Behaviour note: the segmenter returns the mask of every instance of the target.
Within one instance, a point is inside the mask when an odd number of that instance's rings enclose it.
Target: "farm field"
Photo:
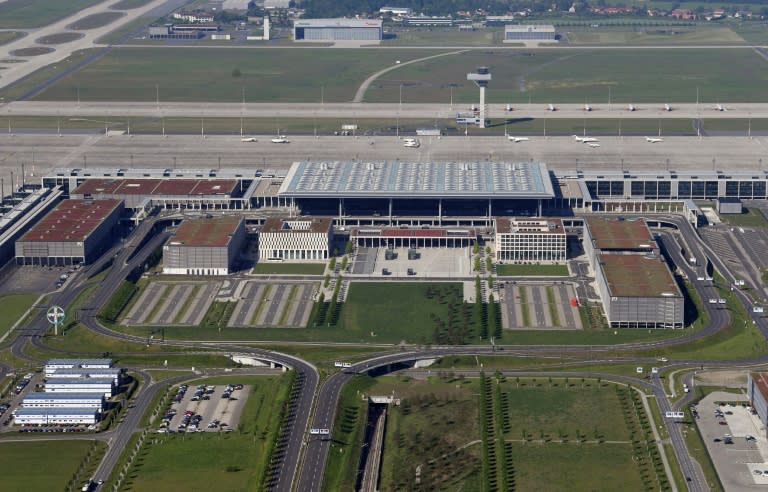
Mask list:
[[[380,491],[408,490],[416,486],[417,475],[421,487],[438,490],[544,490],[561,491],[626,490],[669,490],[669,483],[663,471],[656,446],[650,437],[650,422],[638,397],[624,387],[594,380],[546,378],[517,378],[486,374],[477,379],[446,374],[442,376],[415,380],[407,376],[359,377],[351,383],[340,405],[324,490],[335,490],[353,485],[357,454],[362,443],[362,427],[366,420],[367,404],[354,396],[396,394],[400,401],[400,406],[389,405],[384,446]],[[643,457],[634,460],[642,451]]]
[[[126,485],[136,491],[175,490],[199,490],[201,484],[215,484],[212,490],[261,490],[269,456],[279,425],[280,409],[288,395],[290,375],[278,377],[255,377],[243,376],[200,380],[189,384],[217,384],[238,383],[251,385],[252,389],[244,408],[237,431],[225,434],[215,432],[162,434],[152,439],[147,439],[129,475]]]
[[[13,28],[32,28],[44,26],[69,15],[98,3],[103,0],[71,0],[51,2],[40,0],[7,0],[0,4],[0,29]]]
[[[466,72],[476,66],[489,66],[493,77],[487,96],[489,103],[523,104],[528,103],[547,104],[554,101],[564,103],[602,103],[610,100],[616,104],[668,101],[681,102],[695,102],[697,86],[699,90],[699,101],[712,104],[721,101],[767,101],[768,97],[765,88],[768,77],[768,64],[751,49],[679,49],[662,51],[650,49],[615,50],[549,49],[545,51],[489,50],[476,50],[410,65],[385,74],[373,83],[366,94],[365,100],[369,102],[398,102],[401,83],[403,103],[449,101],[452,85],[454,102],[475,102],[478,90],[466,80]]]
[[[439,53],[439,50],[355,50],[352,58],[349,50],[299,49],[227,50],[208,48],[183,49],[179,48],[118,48],[79,71],[59,81],[34,98],[41,100],[71,100],[74,87],[80,86],[80,101],[109,100],[138,101],[155,101],[158,88],[160,101],[242,102],[244,95],[246,101],[318,102],[322,99],[327,102],[348,101],[365,78],[375,71],[394,64],[398,60],[404,61]]]

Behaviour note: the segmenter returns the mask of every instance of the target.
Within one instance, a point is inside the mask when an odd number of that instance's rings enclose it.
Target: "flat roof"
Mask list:
[[[237,184],[237,180],[200,180],[190,194],[197,195],[227,195],[231,194]]]
[[[89,178],[82,183],[72,192],[73,194],[92,195],[100,194],[115,195],[177,196],[200,195],[230,195],[237,185],[237,179],[220,179],[180,178],[155,176],[153,177],[129,177]],[[159,174],[156,170],[154,175]]]
[[[303,198],[385,198],[389,197],[408,198],[554,198],[554,191],[546,165],[532,162],[426,162],[376,161],[370,162],[330,161],[310,162],[304,161],[293,163],[280,189],[280,196]]]
[[[113,359],[103,358],[98,359],[51,359],[46,362],[46,366],[61,365],[74,365],[78,366],[87,365],[108,365],[111,367],[113,363]]]
[[[332,219],[327,217],[299,218],[292,219],[290,218],[283,218],[271,217],[266,219],[261,229],[260,233],[278,233],[282,232],[289,233],[327,233],[332,224]]]
[[[76,416],[90,416],[94,415],[99,411],[95,408],[81,407],[64,408],[56,407],[19,407],[14,412],[14,416],[54,415],[52,416],[67,416],[71,415]]]
[[[617,218],[587,217],[585,221],[589,229],[590,235],[594,242],[596,249],[607,250],[611,249],[616,250],[636,249],[641,248],[650,249],[655,247],[655,242],[651,233],[644,220],[640,219],[634,220],[621,220]]]
[[[750,375],[756,386],[766,402],[768,402],[768,373],[764,372],[750,372]]]
[[[565,232],[561,218],[537,217],[527,217],[523,218],[507,217],[498,217],[495,219],[496,225],[496,232],[502,234],[517,233],[558,234],[564,234]]]
[[[598,257],[604,270],[611,297],[681,297],[678,287],[667,266],[659,256],[652,256],[640,254],[603,254]]]
[[[115,378],[111,377],[100,377],[79,378],[65,378],[46,381],[46,386],[63,385],[91,385],[96,386],[109,384],[111,386]]]
[[[178,228],[176,234],[170,238],[168,244],[175,246],[198,247],[223,247],[228,245],[232,237],[236,232],[240,224],[244,221],[244,217],[217,217],[215,218],[185,219]]]
[[[114,192],[115,194],[132,195],[148,195],[152,194],[161,181],[157,179],[123,179],[118,189]]]
[[[330,27],[355,28],[382,28],[382,20],[378,19],[359,19],[337,18],[324,18],[322,19],[302,19],[294,21],[294,27],[311,28],[326,28]]]
[[[524,25],[507,24],[505,27],[505,32],[555,32],[555,27],[552,25],[532,25],[522,24]]]
[[[81,242],[88,238],[109,215],[118,207],[122,205],[122,201],[116,199],[94,200],[83,200],[69,199],[61,202],[18,240],[22,242]]]
[[[32,392],[23,397],[23,401],[32,400],[63,400],[70,399],[79,400],[103,399],[104,397],[103,392],[74,392],[70,393],[62,392]]]

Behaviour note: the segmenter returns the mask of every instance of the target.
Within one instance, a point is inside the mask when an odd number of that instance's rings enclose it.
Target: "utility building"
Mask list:
[[[123,202],[115,199],[108,200],[64,200],[26,233],[16,242],[15,249],[16,263],[21,264],[56,265],[89,264],[111,245],[119,219],[123,212]]]
[[[494,245],[496,259],[505,262],[532,262],[558,263],[566,261],[566,234],[561,219],[551,218],[527,218],[497,217],[495,221],[496,228]]]
[[[382,21],[378,19],[355,19],[335,18],[333,19],[303,19],[294,21],[293,37],[295,41],[300,42],[356,41],[372,41],[377,43],[381,41],[383,33],[382,28]]]
[[[163,248],[163,273],[168,274],[199,275],[228,275],[232,269],[245,240],[245,222],[243,217],[219,217],[208,219],[195,219],[183,221],[176,233]]]
[[[259,261],[271,260],[290,261],[323,260],[328,259],[333,237],[332,222],[330,218],[290,219],[268,218],[265,222],[259,234]]]

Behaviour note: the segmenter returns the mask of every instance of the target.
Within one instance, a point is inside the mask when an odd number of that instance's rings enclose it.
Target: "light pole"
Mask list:
[[[402,110],[402,95],[403,85],[404,84],[400,83],[399,88],[399,110]]]

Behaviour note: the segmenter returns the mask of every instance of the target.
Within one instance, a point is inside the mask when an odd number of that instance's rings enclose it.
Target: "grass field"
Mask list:
[[[496,266],[497,274],[500,276],[568,276],[569,274],[568,269],[566,265],[527,265],[501,264]]]
[[[0,29],[17,28],[32,28],[44,26],[99,2],[103,0],[71,0],[50,2],[43,0],[7,0],[0,4]]]
[[[764,89],[768,76],[768,64],[750,49],[683,49],[660,52],[652,49],[604,50],[489,51],[477,50],[406,66],[383,75],[372,84],[366,95],[366,102],[398,102],[401,83],[404,102],[428,102],[449,101],[452,84],[454,101],[468,103],[477,100],[476,87],[466,81],[467,67],[490,66],[494,79],[488,94],[488,102],[520,104],[530,101],[544,105],[553,101],[576,103],[590,102],[594,104],[607,102],[611,90],[611,101],[618,104],[668,101],[695,102],[697,86],[701,102],[714,103],[718,101],[764,101],[766,97]]]
[[[768,221],[759,208],[750,208],[744,207],[742,213],[743,214],[721,214],[719,216],[724,223],[735,226],[748,227],[768,227]]]
[[[402,50],[355,50],[353,57],[348,50],[299,49],[251,50],[224,50],[208,48],[184,49],[169,48],[159,49],[121,48],[113,51],[76,73],[61,80],[35,98],[43,100],[72,100],[74,88],[79,85],[81,101],[118,99],[126,101],[155,101],[158,85],[160,101],[181,101],[242,102],[244,88],[246,101],[321,102],[321,96],[326,102],[349,101],[360,83],[370,74],[399,60],[404,61],[438,53],[440,51]],[[241,75],[233,76],[234,69],[239,70]],[[188,63],[193,58],[197,63]]]
[[[24,492],[36,490],[63,490],[68,482],[78,470],[80,464],[92,443],[86,440],[59,441],[59,440],[41,442],[12,442],[0,443],[0,460],[3,464],[3,470],[2,489],[7,492]],[[78,490],[82,483],[76,484]]]
[[[325,270],[326,264],[322,263],[317,264],[313,263],[298,263],[294,264],[290,263],[258,263],[251,272],[255,274],[300,275],[322,275]]]
[[[214,433],[176,434],[165,434],[160,437],[146,440],[143,448],[131,471],[127,486],[136,491],[179,490],[262,490],[262,483],[271,447],[278,428],[280,409],[288,394],[287,376],[269,377],[238,376],[234,377],[201,380],[207,384],[234,382],[252,385],[252,389],[244,408],[237,431],[229,434]]]
[[[24,314],[34,303],[39,296],[38,294],[14,294],[0,297],[0,312],[2,312],[0,319],[0,336],[4,335]]]
[[[714,26],[601,26],[597,28],[587,27],[575,27],[565,26],[557,29],[562,34],[570,44],[580,44],[641,45],[653,45],[657,44],[672,45],[733,44],[746,44],[745,39],[728,27]]]
[[[633,457],[632,433],[640,430],[639,425],[627,418],[614,385],[590,380],[568,380],[555,378],[521,379],[491,377],[490,391],[494,394],[485,410],[491,412],[490,428],[478,425],[483,399],[479,379],[445,376],[414,381],[406,376],[386,376],[375,379],[360,378],[352,382],[340,404],[333,444],[328,463],[329,479],[324,485],[324,490],[349,490],[353,483],[366,407],[357,394],[396,394],[401,400],[400,406],[389,406],[385,438],[380,491],[412,490],[419,467],[420,489],[467,491],[493,490],[486,478],[492,476],[498,463],[504,462],[512,479],[506,490],[590,491],[599,490],[643,490],[645,479]],[[483,452],[482,435],[487,430],[493,438],[488,442],[502,452],[488,455]],[[356,447],[356,454],[348,455]]]
[[[460,32],[454,27],[452,28],[399,28],[393,30],[395,37],[391,39],[385,39],[381,44],[385,46],[479,46],[502,45],[504,34],[503,28],[493,28],[479,29],[469,32]]]

